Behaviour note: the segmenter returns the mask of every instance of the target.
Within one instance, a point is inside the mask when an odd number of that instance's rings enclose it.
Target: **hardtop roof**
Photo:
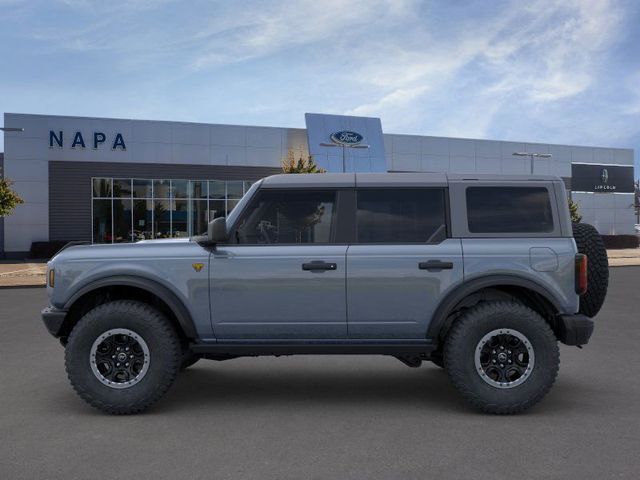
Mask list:
[[[560,177],[549,175],[508,175],[435,173],[419,172],[412,173],[406,172],[392,172],[388,173],[334,173],[312,174],[282,174],[274,175],[264,178],[260,188],[277,188],[300,187],[316,188],[327,187],[380,187],[385,186],[394,187],[411,186],[415,187],[424,186],[446,186],[450,182],[477,181],[504,182],[525,181],[561,181]]]

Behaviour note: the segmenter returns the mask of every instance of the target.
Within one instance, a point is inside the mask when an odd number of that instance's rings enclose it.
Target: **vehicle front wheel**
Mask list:
[[[445,367],[452,383],[472,405],[485,412],[499,414],[512,414],[526,410],[541,400],[548,392],[554,383],[559,367],[559,350],[555,335],[547,323],[539,314],[519,302],[484,302],[468,310],[453,325],[446,339],[444,351]]]
[[[84,315],[74,327],[69,337],[65,353],[66,370],[72,386],[81,398],[94,407],[111,414],[131,414],[143,411],[160,399],[172,384],[180,368],[182,355],[179,339],[171,323],[160,311],[149,305],[138,301],[120,300],[99,305]]]

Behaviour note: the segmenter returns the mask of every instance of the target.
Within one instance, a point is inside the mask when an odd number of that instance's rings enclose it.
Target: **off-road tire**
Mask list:
[[[182,353],[179,338],[172,324],[159,310],[145,303],[129,300],[118,300],[99,305],[84,315],[73,328],[68,340],[65,351],[65,364],[68,377],[74,389],[80,397],[92,406],[104,412],[112,414],[132,414],[144,411],[160,399],[167,391],[175,379],[181,365]],[[147,344],[149,351],[149,364],[147,372],[138,383],[122,389],[114,389],[101,382],[92,370],[90,363],[90,353],[94,342],[107,331],[118,328],[130,330],[137,333]]]
[[[188,368],[198,362],[201,358],[200,356],[189,351],[188,351],[184,353],[183,354],[182,359],[180,367],[180,370],[184,370]]]
[[[573,235],[577,246],[578,252],[587,255],[587,269],[588,287],[586,293],[580,296],[580,303],[579,312],[589,317],[594,317],[600,310],[605,300],[608,287],[609,272],[607,252],[602,238],[596,229],[592,225],[580,223],[572,223],[573,231]]]
[[[559,369],[559,350],[556,337],[546,321],[537,313],[524,305],[514,301],[482,302],[469,309],[454,323],[445,340],[444,353],[445,368],[452,383],[470,404],[484,412],[496,414],[512,414],[521,412],[536,404],[546,395],[553,385]],[[496,329],[509,329],[517,331],[524,335],[530,342],[535,356],[534,366],[529,375],[522,383],[511,388],[497,388],[487,383],[477,371],[474,359],[475,351],[483,337]]]

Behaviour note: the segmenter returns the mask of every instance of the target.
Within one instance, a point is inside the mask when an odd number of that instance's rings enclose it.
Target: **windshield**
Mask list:
[[[235,223],[239,214],[244,208],[247,202],[251,199],[262,182],[262,179],[253,184],[248,191],[247,191],[239,202],[227,216],[226,219],[227,229],[229,232],[231,228]]]

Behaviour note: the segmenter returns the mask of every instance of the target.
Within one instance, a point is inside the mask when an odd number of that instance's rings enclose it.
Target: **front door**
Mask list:
[[[447,237],[445,188],[370,188],[357,190],[356,242],[349,247],[347,257],[347,296],[349,337],[363,339],[424,339],[433,313],[444,293],[454,284],[462,280],[463,272],[461,240]]]
[[[346,309],[346,244],[336,244],[337,206],[337,190],[290,190],[265,189],[258,192],[244,211],[230,232],[231,242],[227,245],[219,245],[211,258],[211,311],[214,333],[218,339],[331,339],[347,337]]]

